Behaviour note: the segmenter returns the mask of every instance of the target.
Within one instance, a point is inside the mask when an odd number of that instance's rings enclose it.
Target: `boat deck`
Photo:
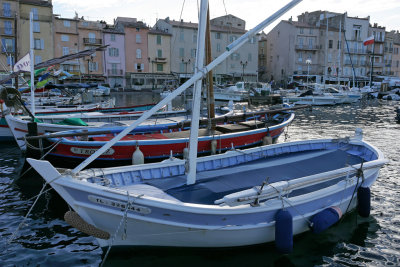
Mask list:
[[[261,184],[267,179],[269,183],[293,179],[346,167],[349,163],[350,165],[361,163],[361,157],[348,153],[343,149],[326,150],[306,151],[282,155],[273,159],[261,159],[256,161],[227,168],[198,173],[197,178],[197,183],[193,185],[186,185],[186,176],[182,175],[169,178],[146,180],[146,184],[153,186],[160,189],[179,201],[202,204],[214,204],[214,201],[232,193],[248,189]],[[339,180],[337,179],[332,181],[295,191],[290,194],[295,195],[316,189],[316,187],[325,187],[335,183]]]

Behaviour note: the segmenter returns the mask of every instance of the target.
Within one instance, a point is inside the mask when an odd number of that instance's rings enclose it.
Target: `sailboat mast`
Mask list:
[[[340,18],[339,27],[339,41],[338,62],[337,76],[338,80],[338,85],[340,85],[340,78],[341,62],[341,48],[342,44],[341,37],[342,33],[341,28],[342,30],[341,21],[342,23],[342,18]]]
[[[200,112],[200,106],[202,83],[202,79],[200,79],[195,82],[193,96],[193,102],[191,124],[190,132],[189,153],[188,163],[187,178],[187,185],[194,184],[196,180],[196,166],[198,146],[198,135]],[[199,21],[198,28],[197,49],[195,69],[197,73],[204,67],[205,45],[206,25],[208,2],[208,0],[202,0],[200,6]]]
[[[303,0],[293,0],[251,30],[226,47],[226,51],[219,56],[209,64],[201,69],[196,71],[192,77],[162,100],[152,108],[144,113],[141,117],[136,120],[111,140],[72,170],[71,174],[76,174],[87,166],[97,158],[139,125],[155,113],[173,99],[183,92],[192,85],[199,79],[203,78],[206,73],[219,65],[243,45],[252,37],[257,33],[264,29],[289,10],[302,1]]]
[[[212,71],[213,70],[209,71],[207,76],[208,84],[207,98],[208,110],[208,118],[211,119],[215,118],[215,103],[213,85],[213,75]],[[207,16],[206,37],[206,64],[208,65],[212,60],[211,39],[210,18],[210,11],[208,6]],[[209,130],[213,130],[214,126],[214,124],[213,126],[210,119],[210,121]]]
[[[34,47],[33,28],[33,12],[30,12],[30,61],[31,81],[31,112],[34,117],[35,115],[35,108],[34,89],[35,91],[34,84]]]

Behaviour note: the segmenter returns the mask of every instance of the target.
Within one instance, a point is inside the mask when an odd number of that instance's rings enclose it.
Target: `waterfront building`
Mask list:
[[[198,23],[171,20],[168,16],[168,18],[158,20],[155,27],[172,34],[171,45],[171,72],[177,74],[181,83],[191,77],[194,71],[194,66],[196,53],[197,35]],[[249,42],[242,46],[240,50],[230,56],[227,60],[216,67],[213,71],[214,81],[220,84],[222,83],[238,81],[243,79],[249,81],[254,81],[257,79],[258,61],[258,46],[257,37],[253,37]],[[211,32],[211,41],[212,59],[216,58],[224,52],[227,46],[239,37],[246,32],[245,27],[245,21],[232,15],[227,15],[210,20]]]
[[[54,56],[59,57],[79,52],[79,39],[78,26],[79,20],[77,19],[62,18],[57,15],[53,15],[54,35]],[[61,69],[79,77],[81,74],[80,64],[79,59],[72,60],[66,61],[60,64]]]
[[[106,24],[105,22],[101,21],[93,21],[85,20],[84,17],[79,18],[77,14],[76,16],[78,27],[78,40],[79,38],[78,47],[79,51],[98,47],[103,45],[102,31]],[[103,57],[104,53],[102,52],[96,52],[91,55],[80,59],[79,60],[80,69],[81,73],[81,76],[74,76],[70,79],[77,81],[94,82],[101,83],[105,82],[104,69],[103,65],[104,61]]]
[[[19,8],[18,1],[0,1],[0,29],[1,43],[0,66],[0,77],[5,77],[10,72],[12,67],[15,62],[16,50],[15,51],[16,31],[16,22],[19,15]]]
[[[267,46],[268,48],[267,35],[263,32],[262,32],[259,37],[258,46],[258,80],[264,82],[265,82],[269,80],[267,76]]]
[[[54,58],[54,42],[53,19],[52,0],[47,1],[37,0],[19,0],[18,37],[17,43],[18,55],[17,61],[31,51],[30,50],[30,25],[29,21],[31,11],[33,14],[33,27],[34,49],[34,65],[50,59]],[[27,77],[28,81],[31,77]]]
[[[366,83],[369,79],[367,75],[367,70],[368,66],[367,59],[368,53],[362,42],[369,36],[369,17],[365,18],[349,17],[346,12],[343,14],[326,11],[317,11],[313,12],[306,12],[298,16],[298,22],[291,19],[287,21],[282,21],[267,34],[268,49],[267,68],[267,76],[284,86],[288,82],[296,80],[302,82],[335,83],[345,83],[353,80],[361,85]]]
[[[125,66],[126,66],[125,57],[125,34],[121,28],[117,28],[111,25],[106,25],[103,29],[103,39],[104,45],[108,46],[104,52],[104,74],[106,78],[107,82],[110,86],[110,88],[125,88],[126,84],[125,75],[126,71]]]
[[[392,31],[391,33],[393,36],[393,48],[391,70],[391,74],[392,72],[395,77],[400,77],[400,35],[399,31]]]
[[[145,84],[151,84],[152,89],[162,89],[167,86],[170,82],[168,82],[177,79],[171,72],[171,38],[172,34],[162,30],[155,28],[149,30],[148,35],[148,51],[149,73],[148,77],[149,81],[146,81]]]
[[[374,24],[369,26],[368,36],[374,36],[374,45],[369,45],[368,52],[371,58],[370,61],[371,63],[373,60],[373,75],[383,75],[384,73],[384,69],[386,68],[386,64],[385,61],[387,61],[386,57],[390,57],[389,53],[385,53],[384,49],[385,41],[385,27],[378,26],[378,25],[379,24],[375,23]],[[372,51],[372,50],[374,46],[374,51]]]
[[[143,89],[146,80],[146,76],[149,72],[148,49],[148,34],[149,28],[146,24],[141,21],[139,21],[135,18],[117,17],[115,24],[116,29],[122,30],[125,34],[125,53],[126,85],[128,88],[139,89]]]

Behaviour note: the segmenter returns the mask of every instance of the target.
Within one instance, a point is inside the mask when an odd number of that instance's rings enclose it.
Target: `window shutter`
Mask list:
[[[135,62],[134,66],[135,64],[135,70],[137,70],[137,64]]]
[[[40,39],[41,43],[41,49],[44,49],[44,39]]]
[[[141,70],[144,70],[144,64],[142,62],[141,66]]]

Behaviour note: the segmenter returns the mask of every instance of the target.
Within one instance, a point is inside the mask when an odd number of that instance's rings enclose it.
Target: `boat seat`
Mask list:
[[[252,129],[263,128],[265,125],[265,123],[261,121],[257,120],[256,121],[252,120],[248,121],[242,122],[237,123],[240,125],[243,125],[248,127]]]
[[[169,200],[174,202],[178,202],[180,203],[181,201],[166,193],[160,189],[156,187],[146,184],[132,184],[134,185],[121,186],[119,189],[128,191],[129,193],[137,195],[143,195],[160,199]]]
[[[250,129],[251,129],[251,127],[246,125],[238,124],[230,124],[226,125],[217,125],[215,129],[223,133],[232,133],[246,131]]]

